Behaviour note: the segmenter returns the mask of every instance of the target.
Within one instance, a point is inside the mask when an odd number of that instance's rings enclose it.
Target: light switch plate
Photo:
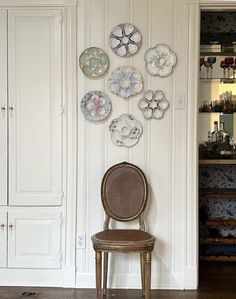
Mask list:
[[[77,248],[80,249],[85,249],[86,247],[86,235],[83,233],[81,233],[77,235]]]
[[[179,93],[178,95],[177,93],[175,104],[175,109],[178,110],[184,110],[185,108],[186,97],[184,93]]]

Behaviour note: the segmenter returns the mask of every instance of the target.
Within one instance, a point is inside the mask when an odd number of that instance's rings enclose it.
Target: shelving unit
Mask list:
[[[199,181],[200,186],[199,190],[200,206],[200,213],[199,217],[200,221],[200,235],[199,239],[200,253],[200,260],[211,261],[236,261],[236,218],[234,214],[231,216],[224,214],[224,209],[227,210],[230,202],[232,207],[236,205],[236,184],[232,183],[236,181],[229,176],[236,171],[236,159],[209,159],[207,160],[199,160]],[[230,172],[226,174],[229,178],[231,183],[221,182],[221,178],[218,174],[222,174],[222,180],[226,171]],[[200,177],[202,173],[203,178]],[[235,170],[231,167],[235,167]]]
[[[231,84],[236,83],[236,78],[221,78],[223,77],[219,78],[202,78],[201,76],[200,81],[211,82],[213,81],[227,84]]]
[[[213,228],[216,228],[220,226],[225,226],[236,227],[236,220],[234,219],[226,219],[228,220],[220,219],[211,219],[206,221],[206,225],[207,225]]]
[[[236,188],[228,189],[230,188],[218,188],[214,189],[208,188],[200,188],[199,191],[199,193],[201,197],[214,198],[218,197],[220,198],[224,197],[225,198],[235,198],[236,200]]]
[[[224,237],[226,238],[200,238],[200,244],[229,244],[233,245],[231,244],[236,244],[236,238],[228,238]]]
[[[203,160],[199,160],[199,165],[236,165],[236,159],[201,159]]]
[[[228,56],[236,57],[236,52],[200,52],[200,56],[222,56],[220,57],[225,56],[225,57]]]
[[[236,256],[200,256],[200,260],[203,261],[216,261],[231,262],[235,262],[236,260]]]

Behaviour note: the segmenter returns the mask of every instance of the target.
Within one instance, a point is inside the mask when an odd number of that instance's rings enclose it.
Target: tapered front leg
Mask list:
[[[102,255],[100,251],[96,251],[96,285],[97,295],[97,299],[100,299],[101,297],[101,284],[102,276],[101,269]]]
[[[151,297],[151,252],[146,252],[145,255],[145,286],[145,299],[150,299]]]
[[[140,261],[141,275],[142,291],[142,296],[146,295],[145,294],[145,273],[144,268],[145,270],[144,263],[144,254],[142,251],[140,254]]]
[[[106,296],[107,286],[107,278],[108,262],[108,252],[104,252],[103,267],[103,296]]]

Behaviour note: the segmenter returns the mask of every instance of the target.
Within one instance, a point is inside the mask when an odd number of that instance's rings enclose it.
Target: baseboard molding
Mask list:
[[[165,273],[158,274],[152,274],[152,289],[184,289],[184,277],[183,273],[176,273],[172,275]],[[141,288],[141,282],[140,275],[135,273],[117,273],[113,276],[110,276],[108,280],[108,288],[121,288],[137,289]],[[76,288],[95,288],[95,273],[78,273],[76,277]]]
[[[184,282],[184,288],[188,290],[196,290],[198,287],[198,269],[196,268],[187,268],[185,269]]]
[[[63,271],[61,270],[52,270],[30,269],[7,269],[3,268],[5,269],[0,269],[0,286],[28,286],[51,287],[62,287],[63,285]]]
[[[75,275],[76,267],[68,267],[67,269],[66,267],[63,273],[63,284],[62,286],[66,288],[74,288],[75,286],[76,280],[75,282],[76,277]]]

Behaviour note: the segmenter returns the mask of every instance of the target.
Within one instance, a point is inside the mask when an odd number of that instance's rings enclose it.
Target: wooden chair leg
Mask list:
[[[107,278],[108,262],[108,252],[104,252],[103,267],[103,296],[106,296],[107,286]]]
[[[96,282],[97,298],[100,299],[101,297],[101,285],[102,275],[101,268],[102,256],[100,251],[96,251]]]
[[[146,252],[145,255],[145,299],[150,299],[151,297],[151,252]]]
[[[144,254],[142,251],[140,254],[140,261],[141,275],[142,291],[142,295],[143,297],[145,295],[144,291],[145,293],[145,273],[144,269],[145,271],[144,262]]]

